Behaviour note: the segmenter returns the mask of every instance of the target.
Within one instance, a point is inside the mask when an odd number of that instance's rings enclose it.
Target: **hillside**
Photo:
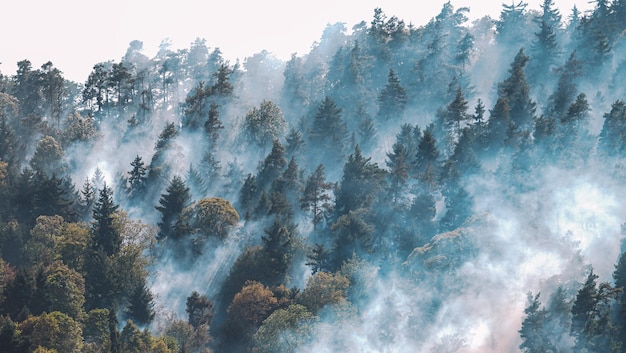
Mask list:
[[[284,62],[263,51],[234,64],[200,37],[185,50],[173,50],[165,41],[154,57],[145,56],[141,40],[133,41],[119,61],[98,62],[83,83],[71,82],[50,62],[37,69],[27,60],[21,61],[15,74],[0,73],[0,347],[7,352],[554,352],[626,352],[626,260],[624,238],[626,182],[626,1],[597,1],[593,12],[563,14],[548,0],[538,10],[521,3],[503,6],[499,19],[484,17],[469,24],[467,10],[447,3],[430,22],[416,27],[376,7],[372,16],[348,30],[343,23],[329,24],[309,52]]]

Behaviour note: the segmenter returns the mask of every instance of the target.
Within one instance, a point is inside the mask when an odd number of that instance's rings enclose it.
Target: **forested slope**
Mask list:
[[[626,1],[596,1],[593,12],[562,14],[550,0],[535,10],[521,2],[503,6],[499,19],[484,17],[469,24],[468,10],[446,3],[428,24],[413,25],[373,8],[373,16],[349,29],[343,23],[329,24],[309,52],[284,62],[264,51],[232,64],[200,37],[186,49],[172,49],[166,40],[153,58],[145,56],[142,41],[134,40],[119,61],[96,63],[84,83],[70,82],[51,62],[35,69],[29,60],[20,61],[16,74],[0,74],[0,351],[11,352],[617,352],[626,351],[626,260],[623,236],[626,165]]]

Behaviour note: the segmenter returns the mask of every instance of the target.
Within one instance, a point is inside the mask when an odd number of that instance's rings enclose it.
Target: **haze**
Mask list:
[[[173,2],[137,0],[133,1],[113,0],[97,3],[74,0],[49,1],[39,0],[10,1],[1,5],[0,38],[0,73],[15,74],[17,61],[29,59],[36,68],[49,60],[63,72],[65,77],[83,84],[95,63],[111,60],[118,61],[132,40],[144,41],[144,54],[152,57],[163,39],[170,38],[175,49],[188,48],[195,38],[206,38],[208,46],[220,48],[226,58],[234,63],[265,49],[284,61],[293,53],[304,54],[308,52],[312,44],[319,39],[324,28],[328,23],[345,22],[348,29],[363,19],[370,19],[374,8],[381,7],[388,16],[395,15],[407,22],[421,27],[439,12],[445,0],[409,2],[400,0],[377,1],[369,0],[360,1],[326,0],[307,2],[276,0],[242,2],[238,1],[204,2],[200,5],[193,0],[181,0]],[[473,1],[451,1],[455,8],[470,7],[470,20],[487,15],[497,19],[502,6],[502,1]],[[593,4],[586,1],[556,0],[555,5],[560,9],[565,21],[574,4],[582,11],[591,9]],[[528,9],[538,10],[541,0],[528,0]]]

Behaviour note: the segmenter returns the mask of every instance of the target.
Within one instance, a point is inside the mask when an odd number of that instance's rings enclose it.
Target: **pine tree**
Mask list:
[[[512,2],[511,5],[502,4],[503,8],[500,14],[500,19],[496,23],[497,41],[504,45],[512,44],[519,45],[526,42],[524,35],[526,32],[526,8],[528,4],[520,0],[518,3]]]
[[[320,164],[315,170],[307,179],[300,203],[301,209],[311,211],[313,217],[312,222],[315,230],[317,226],[332,209],[331,197],[326,193],[332,189],[332,183],[326,182],[324,174],[324,165]]]
[[[190,204],[191,199],[190,190],[182,179],[178,176],[174,176],[170,181],[165,194],[162,194],[159,200],[160,205],[155,207],[161,214],[161,220],[158,224],[159,228],[159,238],[172,237],[176,237],[173,231],[173,228],[176,222],[178,216],[182,211],[186,207]]]
[[[392,152],[387,154],[387,159],[386,163],[388,168],[388,176],[390,180],[390,192],[394,202],[398,202],[406,186],[409,175],[409,168],[410,164],[408,151],[403,144],[396,142],[392,148]]]
[[[612,104],[610,112],[604,114],[604,122],[599,136],[598,147],[605,153],[611,156],[618,155],[626,150],[626,103],[621,100],[617,100]]]
[[[258,195],[258,186],[256,180],[256,176],[250,173],[249,173],[244,182],[239,194],[239,208],[245,212],[241,212],[244,216],[245,219],[249,219],[250,213],[252,209]]]
[[[201,295],[197,292],[193,291],[191,295],[187,297],[186,304],[186,311],[188,315],[188,323],[195,328],[202,326],[210,327],[211,322],[213,317],[213,304],[206,295]]]
[[[268,154],[259,167],[259,171],[256,177],[258,186],[263,189],[268,186],[283,173],[288,164],[286,157],[286,152],[284,147],[278,140],[274,140],[271,152]]]
[[[308,263],[307,261],[306,265],[311,267],[312,274],[315,274],[319,272],[331,272],[331,263],[332,261],[330,252],[325,248],[323,244],[315,244],[313,248],[311,249],[311,253],[307,255]]]
[[[95,249],[102,249],[107,257],[119,252],[122,244],[122,239],[118,229],[113,225],[114,215],[118,210],[120,206],[113,202],[112,193],[112,189],[107,186],[106,181],[99,193],[99,199],[94,203],[93,216],[94,220],[93,227],[93,242],[92,247]]]
[[[334,100],[327,96],[320,104],[314,117],[309,135],[310,145],[320,149],[324,149],[331,148],[334,155],[343,150],[345,145],[345,140],[347,136],[347,130],[346,125],[341,116],[341,109],[338,108]]]
[[[526,80],[524,69],[529,59],[522,47],[518,52],[513,61],[509,70],[510,76],[498,85],[498,91],[499,97],[507,100],[509,108],[509,113],[511,121],[516,129],[523,130],[529,129],[534,119],[536,105],[530,97],[530,88]]]
[[[435,137],[432,132],[432,125],[430,125],[424,132],[419,141],[417,151],[415,158],[415,162],[414,171],[419,179],[430,184],[435,183],[438,178],[439,160],[440,154]]]
[[[559,12],[555,7],[553,0],[544,0],[541,6],[542,10],[542,14],[533,20],[538,24],[539,31],[535,33],[535,39],[531,46],[531,60],[528,68],[529,74],[529,81],[535,85],[548,83],[553,68],[559,60],[560,53],[559,42],[559,33],[561,26],[561,16]]]
[[[85,219],[90,218],[92,214],[92,208],[95,201],[95,195],[97,190],[91,182],[89,178],[86,178],[80,193],[81,196],[79,202],[82,218]]]
[[[295,226],[289,222],[283,222],[275,218],[272,225],[268,228],[264,230],[265,235],[261,237],[263,244],[263,252],[266,261],[265,265],[270,272],[266,282],[277,285],[283,282],[284,277],[286,274],[294,255],[293,251],[295,244],[297,231]]]
[[[555,347],[549,339],[552,333],[545,330],[547,313],[545,308],[540,307],[541,304],[539,300],[540,294],[533,296],[529,292],[528,297],[528,304],[524,311],[526,315],[522,323],[522,328],[518,331],[523,341],[519,348],[525,353],[538,353],[551,352],[555,351]]]
[[[128,304],[125,312],[132,321],[140,325],[147,325],[151,323],[155,316],[153,295],[148,287],[146,286],[145,279],[143,279],[138,283],[136,284],[128,299]]]
[[[378,99],[379,101],[379,106],[378,117],[381,122],[394,120],[396,121],[401,119],[408,100],[408,97],[393,69],[389,70],[387,83],[381,92]]]
[[[224,129],[223,123],[219,119],[219,106],[214,102],[212,102],[209,110],[207,119],[204,124],[204,128],[207,135],[209,136],[210,150],[214,150],[217,146],[217,141],[219,137],[219,130]]]
[[[292,157],[302,152],[305,143],[303,138],[302,133],[294,128],[291,129],[286,138],[286,152],[288,157]]]
[[[369,208],[376,199],[383,188],[385,180],[385,171],[379,168],[377,164],[370,162],[372,158],[367,158],[362,155],[359,145],[355,147],[354,153],[349,156],[347,161],[344,166],[342,179],[336,191],[335,210],[340,215],[346,214],[350,211],[354,211],[360,208]]]
[[[566,112],[567,107],[574,101],[577,90],[576,82],[582,73],[582,64],[578,59],[576,51],[572,52],[567,61],[563,66],[557,69],[559,76],[555,92],[549,97],[545,114],[560,120]]]
[[[128,180],[129,184],[129,188],[131,193],[136,193],[142,191],[145,187],[146,177],[146,173],[147,169],[145,168],[144,163],[138,154],[131,163],[132,169],[128,172],[129,176]]]

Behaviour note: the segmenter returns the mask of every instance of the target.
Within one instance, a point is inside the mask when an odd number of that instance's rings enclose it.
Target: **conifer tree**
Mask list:
[[[93,214],[94,221],[93,226],[93,242],[92,247],[96,250],[101,248],[108,257],[115,254],[120,250],[122,243],[122,239],[118,229],[113,225],[114,215],[118,210],[120,206],[113,202],[112,193],[112,189],[107,186],[106,181],[99,193],[99,199],[94,203]]]
[[[408,100],[408,97],[393,69],[390,69],[388,76],[387,83],[381,92],[378,99],[379,101],[379,106],[378,117],[380,121],[388,121],[401,119]]]
[[[392,148],[392,152],[387,153],[387,159],[386,163],[388,168],[388,175],[391,183],[389,183],[391,196],[394,202],[398,201],[406,186],[407,180],[409,176],[409,169],[410,165],[409,158],[409,153],[402,143],[396,142]]]
[[[131,163],[132,169],[128,172],[129,176],[128,180],[129,186],[131,192],[138,192],[142,190],[145,186],[146,177],[146,173],[147,169],[145,168],[144,163],[138,154]]]
[[[345,140],[347,136],[347,130],[346,125],[341,116],[341,109],[338,108],[334,100],[327,96],[320,104],[314,117],[309,135],[310,145],[320,149],[328,150],[330,147],[335,155],[343,150],[345,145]]]
[[[162,238],[176,236],[173,231],[173,228],[176,222],[178,216],[182,211],[186,207],[191,203],[191,199],[190,190],[184,182],[179,176],[174,176],[170,181],[165,193],[160,196],[159,203],[161,205],[155,207],[161,214],[161,220],[158,224],[159,228],[159,237]]]
[[[256,176],[250,173],[249,173],[244,182],[239,194],[239,207],[245,212],[241,212],[244,216],[245,219],[248,219],[251,211],[258,195],[258,186],[256,180]]]
[[[315,229],[320,222],[324,219],[328,212],[332,210],[331,197],[326,193],[332,189],[332,183],[326,182],[324,174],[324,165],[320,164],[311,175],[307,178],[300,204],[301,209],[311,211],[312,215],[312,222]]]
[[[283,173],[288,164],[286,157],[286,152],[284,147],[278,140],[274,140],[272,149],[263,161],[259,167],[259,171],[256,177],[259,188],[265,188],[268,186]]]
[[[187,297],[186,304],[186,311],[188,315],[188,323],[195,328],[199,328],[199,327],[204,325],[207,329],[210,325],[213,317],[213,304],[206,295],[201,295],[197,292],[193,291],[191,295]]]
[[[498,91],[499,97],[507,100],[509,108],[509,115],[515,129],[522,130],[528,130],[534,120],[536,105],[530,97],[530,88],[526,80],[524,69],[529,59],[522,47],[518,52],[513,61],[509,70],[510,76],[498,85]]]
[[[528,297],[528,304],[524,311],[526,315],[522,323],[522,328],[518,331],[523,341],[519,348],[525,353],[537,353],[552,352],[556,350],[548,338],[552,334],[545,330],[547,313],[544,307],[543,309],[539,300],[540,294],[533,296],[529,292]]]
[[[217,146],[217,141],[219,137],[219,130],[224,129],[224,127],[219,117],[220,114],[218,108],[220,107],[214,102],[212,102],[209,110],[207,119],[204,124],[205,132],[209,136],[210,150],[214,150]]]
[[[344,166],[342,179],[336,191],[335,210],[340,215],[346,214],[350,211],[354,211],[360,208],[368,208],[376,200],[380,191],[382,191],[385,179],[385,171],[379,168],[377,164],[370,162],[372,157],[368,158],[363,156],[358,144],[355,148],[354,153],[349,156],[347,161]]]
[[[136,323],[140,325],[147,325],[151,323],[155,316],[153,295],[150,290],[146,285],[144,277],[140,282],[136,284],[128,299],[128,304],[126,310],[126,314]]]

